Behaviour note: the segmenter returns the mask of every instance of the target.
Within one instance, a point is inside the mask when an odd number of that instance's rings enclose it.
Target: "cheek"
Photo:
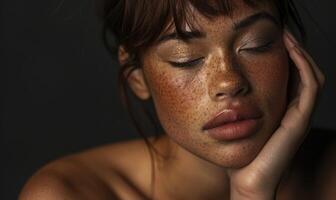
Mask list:
[[[196,128],[195,123],[200,120],[200,113],[202,105],[202,98],[204,98],[204,88],[200,87],[202,86],[201,82],[198,78],[196,72],[192,72],[179,69],[175,69],[165,64],[157,65],[153,68],[154,65],[147,65],[148,69],[146,72],[148,82],[157,114],[162,125],[167,132],[176,133],[188,127],[188,129]]]
[[[245,60],[241,62],[244,73],[249,82],[251,89],[251,94],[244,96],[245,100],[256,102],[264,113],[263,127],[259,131],[258,136],[240,143],[224,144],[215,142],[203,134],[196,134],[202,132],[201,129],[205,119],[208,119],[209,114],[217,110],[220,103],[211,101],[208,95],[208,89],[206,83],[209,77],[206,74],[196,70],[185,70],[174,68],[161,62],[153,60],[147,62],[144,68],[147,81],[160,122],[166,133],[176,142],[190,151],[212,162],[225,166],[242,166],[242,164],[250,162],[261,148],[264,143],[278,125],[284,110],[286,103],[286,98],[288,74],[288,59],[285,51],[270,54],[267,56],[260,57],[253,62]]]
[[[250,79],[252,89],[255,91],[257,100],[261,105],[269,116],[267,117],[271,120],[276,121],[281,117],[286,106],[287,92],[287,88],[289,73],[288,57],[286,51],[279,49],[277,53],[271,54],[263,59],[260,59],[254,63],[248,74]]]

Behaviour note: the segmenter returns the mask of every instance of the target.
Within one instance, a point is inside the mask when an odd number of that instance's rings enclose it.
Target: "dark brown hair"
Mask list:
[[[153,152],[156,152],[152,145],[147,138],[142,129],[141,124],[136,118],[136,113],[129,98],[132,94],[128,89],[127,79],[134,69],[142,67],[142,57],[144,52],[156,42],[161,34],[169,27],[174,26],[177,34],[181,38],[187,38],[187,33],[183,28],[186,23],[193,28],[193,20],[190,16],[190,8],[193,7],[200,13],[206,17],[211,18],[220,15],[230,15],[234,9],[232,0],[213,0],[209,1],[199,0],[102,0],[100,15],[104,22],[104,27],[103,34],[104,43],[113,56],[117,56],[118,48],[121,44],[129,55],[126,63],[121,68],[119,72],[119,90],[122,101],[128,110],[136,128],[146,143],[153,162]],[[292,0],[242,0],[249,6],[254,7],[263,4],[270,4],[277,10],[280,23],[282,27],[286,26],[293,31],[299,31],[301,38],[305,37],[304,29],[296,8]],[[151,99],[143,104],[143,112],[155,127],[155,133],[159,133],[157,130],[162,129],[153,109],[153,104]],[[152,180],[154,179],[154,171],[153,173]],[[126,70],[128,72],[125,77]]]

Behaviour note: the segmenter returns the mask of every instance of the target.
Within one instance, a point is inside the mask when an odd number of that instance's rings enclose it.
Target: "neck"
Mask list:
[[[161,156],[156,157],[156,187],[155,192],[160,198],[165,197],[168,199],[195,199],[193,200],[204,199],[212,200],[219,199],[229,199],[230,183],[225,168],[216,165],[196,156],[183,148],[170,139],[168,136],[164,135],[160,140],[156,146],[161,155]]]

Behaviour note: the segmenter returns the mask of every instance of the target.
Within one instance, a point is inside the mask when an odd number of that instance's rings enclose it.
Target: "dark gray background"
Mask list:
[[[86,0],[76,1],[50,0],[46,1],[40,0],[2,0],[0,9],[1,19],[0,23],[1,41],[0,77],[1,85],[1,150],[3,154],[1,158],[1,199],[15,199],[21,187],[28,177],[42,165],[51,160],[66,154],[95,146],[100,144],[109,143],[137,136],[122,105],[117,96],[117,64],[110,57],[104,48],[100,39],[100,25],[95,15],[94,5],[93,1]],[[319,0],[303,0],[297,1],[308,31],[308,48],[326,75],[327,83],[314,119],[314,126],[336,130],[336,125],[332,114],[336,112],[334,104],[336,100],[335,92],[336,64],[334,47],[335,47],[336,24],[335,1]]]

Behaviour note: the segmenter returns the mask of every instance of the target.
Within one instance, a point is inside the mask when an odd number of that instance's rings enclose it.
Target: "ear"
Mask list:
[[[146,82],[145,79],[143,72],[143,69],[139,68],[138,68],[134,70],[133,70],[130,75],[129,74],[128,81],[129,85],[134,93],[135,93],[137,97],[143,100],[145,100],[149,98],[150,96],[150,92]]]
[[[137,68],[133,70],[132,70],[128,77],[127,79],[127,75],[129,73],[130,69],[125,70],[124,76],[126,77],[129,85],[132,90],[135,94],[136,96],[142,100],[145,100],[149,98],[150,96],[150,92],[146,80],[145,82],[145,77],[142,68]],[[125,50],[123,46],[120,46],[119,49],[118,54],[119,62],[122,66],[123,65],[126,63],[129,56],[127,52]]]

